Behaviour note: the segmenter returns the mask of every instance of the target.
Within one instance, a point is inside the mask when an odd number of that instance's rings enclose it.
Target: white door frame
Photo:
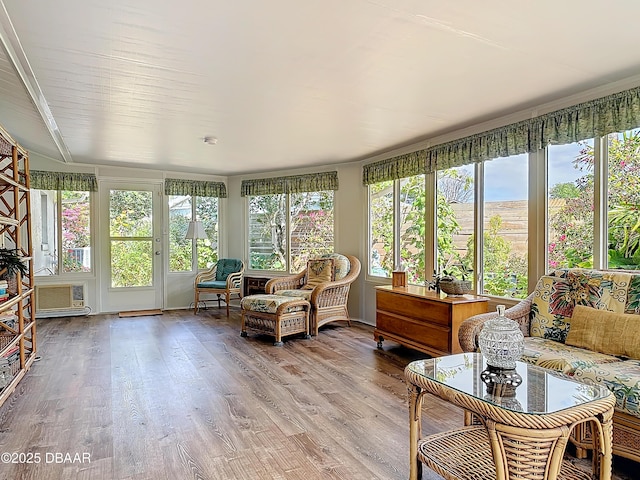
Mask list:
[[[164,249],[163,232],[162,183],[129,181],[111,179],[100,181],[99,191],[100,195],[100,242],[103,246],[100,250],[99,260],[100,264],[100,295],[103,312],[116,312],[138,310],[154,310],[163,308],[164,294],[163,253]],[[152,238],[153,244],[152,267],[152,285],[147,287],[112,288],[111,283],[111,263],[110,256],[111,244],[109,214],[110,193],[113,190],[151,191],[153,196],[152,206],[153,226]]]

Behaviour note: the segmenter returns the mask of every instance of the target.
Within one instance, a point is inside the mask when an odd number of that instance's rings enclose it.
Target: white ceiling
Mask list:
[[[230,175],[356,161],[459,128],[640,74],[639,33],[640,3],[636,0],[539,0],[531,2],[459,0],[455,2],[438,0],[134,0],[1,0],[0,20],[5,48],[0,56],[0,123],[28,150],[60,161]],[[206,145],[203,136],[217,136],[217,145]]]

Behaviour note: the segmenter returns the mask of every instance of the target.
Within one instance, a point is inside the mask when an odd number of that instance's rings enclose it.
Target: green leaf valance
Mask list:
[[[293,176],[275,177],[263,179],[243,180],[241,186],[241,196],[267,195],[272,194],[311,192],[317,191],[338,190],[338,178],[337,171],[319,173]]]
[[[532,152],[551,144],[566,144],[640,127],[640,86],[628,90],[545,114],[537,117],[423,149],[418,151],[365,165],[363,169],[363,184],[368,185],[388,180],[394,180],[422,173],[426,173],[502,157]]]
[[[640,126],[640,87],[624,91],[541,116],[536,119],[539,124],[540,140],[541,146],[545,146],[549,143],[558,144],[565,144],[636,128]]]
[[[207,197],[227,198],[226,185],[222,182],[203,181],[193,180],[167,178],[164,182],[164,186],[165,194],[170,195],[187,195]]]
[[[429,173],[436,169],[441,170],[500,157],[505,157],[536,150],[539,143],[537,129],[534,120],[527,120],[513,124],[434,146],[426,149],[426,155],[430,162],[435,168],[425,173]]]
[[[403,178],[420,174],[432,170],[431,166],[426,164],[427,159],[426,150],[419,150],[419,151],[397,156],[392,158],[373,163],[365,166],[363,172],[363,183],[367,185],[387,180]]]
[[[88,191],[97,191],[97,180],[95,174],[62,172],[55,172],[30,170],[30,187],[36,189],[45,190]]]

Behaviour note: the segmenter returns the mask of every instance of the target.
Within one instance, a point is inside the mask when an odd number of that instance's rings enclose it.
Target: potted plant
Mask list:
[[[17,249],[0,248],[0,277],[9,283],[8,291],[15,293],[17,290],[16,285],[11,285],[12,281],[15,283],[16,274],[27,275],[29,272],[28,266],[23,262],[23,257],[19,255]]]

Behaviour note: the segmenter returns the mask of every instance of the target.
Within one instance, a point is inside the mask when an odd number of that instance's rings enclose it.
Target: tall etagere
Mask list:
[[[0,373],[0,406],[8,398],[36,359],[36,332],[31,234],[28,153],[0,126],[0,247],[15,251],[28,266],[28,275],[18,273],[13,277],[5,280],[8,284],[5,295],[0,296]],[[6,269],[0,269],[0,277],[5,276]]]

